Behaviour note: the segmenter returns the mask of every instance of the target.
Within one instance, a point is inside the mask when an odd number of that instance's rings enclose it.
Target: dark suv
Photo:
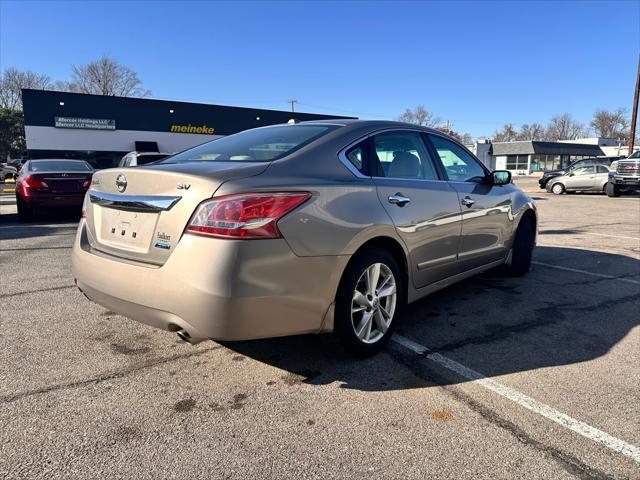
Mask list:
[[[581,159],[573,162],[563,169],[544,171],[542,176],[538,182],[541,189],[545,189],[549,180],[556,177],[567,174],[576,169],[581,167],[597,165],[604,165],[609,167],[613,161],[614,161],[621,157],[594,157],[596,158]]]

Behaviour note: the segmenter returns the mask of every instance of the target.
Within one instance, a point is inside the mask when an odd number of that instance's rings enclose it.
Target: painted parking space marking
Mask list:
[[[597,277],[607,279],[615,280],[633,284],[636,285],[640,285],[640,281],[616,276],[597,273],[591,272],[585,270],[577,269],[550,264],[536,261],[532,261],[531,263],[537,265],[555,269]]]
[[[508,399],[533,412],[543,416],[556,423],[612,450],[628,457],[640,464],[640,448],[610,435],[605,432],[573,418],[514,389],[488,378],[482,374],[438,353],[431,353],[428,348],[414,341],[396,333],[390,339],[396,343],[471,381]]]
[[[640,241],[640,237],[625,236],[600,233],[590,232],[582,232],[581,234],[591,235],[609,237],[614,238],[625,239],[629,239],[633,240]]]

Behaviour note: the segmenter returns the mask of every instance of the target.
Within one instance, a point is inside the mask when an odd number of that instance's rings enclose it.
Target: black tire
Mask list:
[[[558,182],[553,184],[551,188],[551,192],[556,195],[560,195],[566,192],[565,186],[562,183]]]
[[[31,221],[33,218],[33,211],[27,206],[23,200],[21,200],[19,196],[16,196],[17,210],[18,214],[18,218],[20,222],[25,223]]]
[[[357,253],[351,261],[342,276],[336,297],[336,303],[334,319],[334,331],[348,352],[360,356],[368,356],[376,353],[382,349],[389,339],[393,332],[403,309],[405,302],[405,281],[397,262],[390,253],[382,249],[376,248]],[[371,266],[378,263],[383,264],[392,272],[396,285],[395,310],[391,317],[390,323],[382,336],[372,343],[366,343],[357,336],[352,315],[352,306],[355,291],[365,271]],[[372,320],[376,332],[380,335],[374,313]]]
[[[534,232],[532,223],[529,218],[524,217],[521,221],[516,232],[512,248],[511,263],[506,266],[506,272],[511,276],[522,276],[528,273],[531,267],[531,262],[534,245]]]
[[[614,183],[608,182],[605,186],[604,190],[605,190],[606,195],[609,197],[618,197],[620,196],[620,192],[618,188]]]

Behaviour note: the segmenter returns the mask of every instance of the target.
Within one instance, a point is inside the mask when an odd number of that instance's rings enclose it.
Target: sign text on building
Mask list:
[[[55,116],[55,128],[62,128],[85,129],[108,130],[116,130],[116,123],[115,119],[96,119],[90,118],[68,117],[61,117]]]
[[[205,125],[198,126],[189,124],[187,125],[177,125],[175,124],[170,126],[170,131],[174,133],[182,133],[201,134],[214,135],[214,128],[208,127],[205,123]]]

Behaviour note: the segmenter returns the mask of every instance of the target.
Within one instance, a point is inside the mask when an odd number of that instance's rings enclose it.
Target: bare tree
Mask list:
[[[441,123],[441,119],[431,112],[429,112],[423,105],[419,105],[413,110],[408,108],[398,117],[397,121],[405,122],[430,127],[435,127]]]
[[[465,133],[461,135],[460,141],[465,145],[469,145],[473,144],[473,138],[471,134],[469,133]]]
[[[547,127],[546,134],[547,139],[552,141],[567,140],[574,140],[585,134],[585,128],[580,122],[573,120],[572,116],[568,113],[563,114],[552,117]]]
[[[496,131],[493,136],[493,142],[509,142],[517,140],[518,136],[518,132],[515,129],[512,123],[508,123],[503,126],[501,130]]]
[[[20,71],[15,68],[7,68],[0,76],[0,108],[12,110],[22,110],[22,102],[21,89],[46,89],[50,88],[52,84],[49,76],[29,71]]]
[[[609,111],[602,109],[596,111],[590,123],[597,136],[608,138],[624,138],[628,137],[629,123],[627,116],[627,112],[624,108],[620,108],[615,111]]]
[[[73,67],[72,78],[68,85],[68,90],[74,92],[110,96],[139,97],[145,97],[150,95],[150,91],[143,88],[142,83],[136,72],[112,59],[108,57],[104,56],[102,58],[84,65]]]
[[[540,123],[534,122],[535,123],[528,124],[526,123],[522,125],[520,130],[517,135],[517,140],[543,140],[545,137],[545,129]]]

